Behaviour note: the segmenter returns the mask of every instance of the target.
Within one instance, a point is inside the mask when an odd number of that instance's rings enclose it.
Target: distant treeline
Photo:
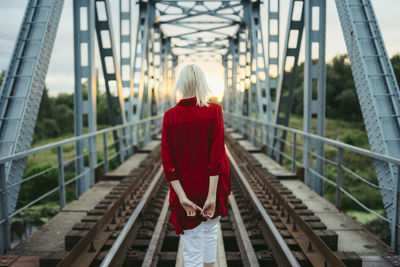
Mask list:
[[[346,55],[337,55],[331,61],[327,63],[326,75],[327,79],[326,90],[326,117],[334,119],[339,119],[347,121],[362,121],[362,117],[350,65]],[[56,97],[48,97],[48,88],[45,88],[43,94],[34,132],[34,142],[45,138],[56,137],[63,133],[73,133],[74,129],[74,94],[61,93]],[[303,91],[304,63],[301,63],[298,70],[295,90],[294,95],[294,102],[292,112],[299,115],[303,115]],[[100,126],[109,124],[109,120],[107,106],[106,94],[97,92],[97,122]],[[400,85],[400,54],[392,56],[391,60],[397,80]],[[0,75],[0,85],[2,84],[5,72],[4,69]],[[83,86],[84,99],[88,98],[86,86]],[[85,115],[84,125],[87,125],[87,119]]]
[[[34,131],[33,142],[35,142],[47,138],[56,137],[61,134],[72,133],[74,132],[74,94],[61,93],[54,97],[49,97],[47,88],[45,86]],[[107,105],[106,93],[101,94],[97,91],[97,125],[109,125],[109,119]],[[83,93],[83,99],[87,99],[87,92],[86,85],[82,85]],[[84,115],[83,124],[87,125],[88,117]]]

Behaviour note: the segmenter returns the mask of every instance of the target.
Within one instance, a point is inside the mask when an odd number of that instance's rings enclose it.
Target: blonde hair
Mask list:
[[[204,73],[200,67],[194,64],[190,64],[183,67],[180,73],[177,81],[175,86],[175,90],[178,89],[182,94],[184,98],[196,97],[198,106],[204,106],[208,107],[209,105],[206,100],[210,91],[210,89],[207,84]]]

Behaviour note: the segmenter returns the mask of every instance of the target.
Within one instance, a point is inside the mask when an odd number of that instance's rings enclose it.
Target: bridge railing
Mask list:
[[[368,158],[376,164],[380,162],[386,162],[397,168],[398,174],[400,174],[400,159],[395,158],[374,152],[338,141],[317,135],[308,133],[295,129],[262,121],[261,120],[223,111],[224,118],[230,127],[234,128],[247,137],[255,146],[260,147],[264,145],[266,148],[265,153],[270,149],[275,152],[276,159],[279,163],[279,157],[285,157],[290,163],[291,172],[296,172],[296,166],[307,168],[310,174],[332,185],[336,188],[336,207],[342,210],[342,192],[364,210],[374,215],[395,227],[391,227],[391,239],[392,249],[396,241],[396,230],[399,227],[398,216],[390,216],[394,219],[389,219],[389,217],[381,215],[363,203],[355,196],[343,187],[345,173],[355,178],[366,185],[382,192],[393,194],[393,199],[397,200],[399,196],[399,191],[394,189],[399,187],[397,185],[393,188],[388,188],[382,187],[372,182],[358,174],[344,164],[344,151],[354,153],[359,157],[363,157]],[[312,142],[321,142],[326,146],[330,146],[336,150],[336,161],[325,157],[322,158],[327,163],[336,166],[336,182],[330,179],[309,166],[304,166],[302,156],[299,162],[298,155],[299,150],[305,152],[299,144],[307,138]],[[282,131],[286,131],[291,134],[290,141],[285,140],[280,137]],[[283,141],[288,148],[290,154],[283,152],[278,148]],[[307,151],[307,156],[310,157],[320,158],[314,151]],[[398,214],[399,205],[398,201],[394,201],[394,213]],[[266,132],[266,137],[262,140],[262,130],[262,126]],[[274,145],[266,140],[275,140]],[[367,160],[365,164],[370,164]],[[306,182],[308,177],[305,177]]]
[[[88,175],[94,175],[94,169],[102,165],[106,174],[109,170],[109,162],[120,154],[129,155],[128,151],[132,151],[133,146],[138,144],[144,145],[149,141],[151,136],[161,133],[163,114],[155,116],[151,117],[139,121],[107,128],[91,133],[82,135],[45,145],[12,155],[6,157],[0,158],[0,204],[2,211],[0,215],[0,230],[8,234],[1,243],[5,242],[2,247],[10,248],[10,229],[12,218],[26,209],[44,199],[55,192],[59,191],[60,207],[63,208],[66,204],[66,186]],[[28,181],[41,178],[45,174],[55,169],[58,169],[58,186],[43,194],[17,209],[13,212],[9,212],[9,207],[7,191]],[[26,177],[15,183],[11,184],[7,184],[6,178],[6,165],[15,160],[26,160],[28,156],[34,156],[46,151],[57,150],[57,164]],[[104,158],[101,162],[93,164],[90,151],[81,155],[75,156],[69,160],[64,160],[64,156],[63,147],[70,144],[77,144],[77,142],[88,142],[90,150],[94,149],[96,153],[102,150]],[[82,173],[66,181],[64,170],[65,166],[72,163],[77,159],[85,156],[89,156],[89,167]],[[111,144],[107,144],[107,134],[114,131],[119,132],[119,138]],[[123,133],[127,133],[135,127],[138,132],[138,140],[134,145],[134,141],[129,134],[124,136]],[[115,143],[126,144],[120,147],[119,151],[111,155],[109,150]],[[96,139],[96,148],[91,148],[89,141],[92,137]],[[103,139],[102,144],[98,149],[97,138],[98,137]],[[90,177],[91,185],[93,185],[95,181],[94,177]],[[124,161],[128,157],[123,157]]]

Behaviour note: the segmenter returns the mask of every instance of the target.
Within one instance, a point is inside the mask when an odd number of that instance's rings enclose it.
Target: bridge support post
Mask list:
[[[5,163],[1,163],[0,166],[0,206],[1,210],[0,217],[0,254],[5,254],[6,250],[10,249],[11,241],[11,219],[8,218],[9,215],[7,189]]]
[[[122,89],[124,97],[125,105],[126,119],[128,123],[133,122],[133,85],[132,78],[133,73],[131,70],[131,54],[132,49],[131,42],[132,38],[131,9],[131,0],[123,1],[119,0],[119,28],[120,40],[119,44],[120,52],[120,66]],[[121,147],[121,150],[124,150],[123,155],[124,157],[128,157],[133,154],[133,134],[132,127],[128,127],[123,132],[128,136],[123,136],[123,141],[126,145]],[[125,95],[128,98],[125,101]],[[127,132],[130,134],[126,134]]]
[[[338,153],[337,172],[337,177],[336,182],[337,186],[336,189],[336,206],[340,211],[341,209],[341,190],[342,186],[343,170],[343,152],[344,154],[343,148],[338,148]]]
[[[280,0],[268,0],[267,8],[268,18],[268,33],[267,56],[268,58],[266,70],[266,77],[267,82],[266,91],[266,95],[267,101],[266,106],[267,118],[267,122],[273,123],[275,114],[277,113],[276,105],[278,97],[279,65],[280,37]],[[267,149],[269,156],[273,156],[276,153],[273,149],[274,146],[273,135],[269,135],[267,141],[271,149]],[[272,133],[275,129],[270,126],[268,132]]]
[[[104,159],[104,171],[106,174],[109,170],[108,153],[107,137],[106,133],[103,133],[103,143]]]
[[[94,0],[86,0],[82,1],[74,0],[73,5],[74,35],[74,72],[75,82],[74,105],[74,126],[75,136],[83,135],[84,120],[84,116],[88,115],[88,132],[91,133],[97,131],[96,106],[97,93],[96,76],[94,65],[94,4]],[[93,165],[97,163],[97,152],[89,147],[96,148],[96,138],[91,137],[84,141],[76,141],[76,151],[75,170],[77,176],[87,171],[89,167],[84,165],[84,149],[87,148]],[[90,188],[91,180],[94,180],[94,171],[89,171],[89,174],[83,176],[76,181],[76,196],[78,197]],[[87,92],[87,99],[84,99],[84,88],[85,84]]]
[[[294,95],[294,91],[296,84],[296,79],[298,67],[298,62],[304,26],[304,0],[291,0],[289,8],[286,34],[283,53],[283,58],[277,88],[274,112],[274,118],[273,123],[285,126],[289,126],[289,121],[292,109]],[[271,147],[275,147],[276,145],[274,136],[269,141]],[[287,131],[283,131],[280,138],[284,140],[286,139]],[[279,148],[282,153],[285,148],[285,144],[284,141]],[[275,151],[271,149],[269,154],[273,159]],[[276,129],[272,128],[270,132],[274,132],[273,136],[277,135]]]
[[[400,166],[397,166],[397,176],[394,182],[395,182],[395,186],[393,192],[393,205],[394,213],[392,217],[391,228],[391,247],[394,251],[398,253],[399,251],[399,234],[398,225],[400,213],[399,212],[399,194],[400,180],[399,182],[400,176]]]
[[[305,53],[304,74],[304,101],[303,124],[304,131],[308,133],[312,133],[312,119],[315,114],[317,119],[316,135],[325,136],[325,113],[326,91],[326,77],[325,54],[326,11],[326,0],[305,0],[305,30],[306,36],[305,45],[306,49]],[[309,186],[320,195],[323,196],[324,186],[324,181],[319,176],[324,176],[324,143],[306,138],[304,144],[304,162],[307,167],[305,169],[305,176]],[[316,166],[309,161],[311,153],[315,148],[317,156],[316,161]],[[309,168],[312,168],[312,173]]]
[[[61,209],[65,207],[66,202],[65,185],[64,167],[63,156],[62,146],[58,146],[57,149],[57,158],[58,164],[59,184],[59,191],[60,205]]]
[[[296,133],[293,133],[292,148],[292,164],[291,169],[292,173],[295,173],[296,171],[296,159],[297,147],[296,145],[297,141],[297,137]]]

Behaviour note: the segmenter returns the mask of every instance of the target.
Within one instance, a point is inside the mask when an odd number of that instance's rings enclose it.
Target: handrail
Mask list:
[[[299,134],[306,137],[312,138],[318,140],[335,147],[341,148],[367,156],[371,157],[375,159],[388,162],[396,165],[400,165],[400,159],[385,155],[380,154],[366,149],[361,148],[344,143],[343,142],[330,139],[317,135],[309,133],[299,130],[291,128],[281,125],[267,122],[245,116],[232,113],[226,111],[222,113],[226,113],[229,116],[234,116],[243,119],[263,124],[267,126],[271,126],[279,129],[294,133]]]
[[[103,138],[106,138],[106,134],[110,132],[124,128],[131,127],[135,125],[140,125],[147,122],[163,118],[164,114],[165,113],[150,117],[134,122],[118,125],[100,130],[95,132],[73,137],[27,150],[15,154],[0,158],[0,167],[5,165],[5,163],[22,158],[48,150],[56,148],[62,150],[62,146],[71,143],[103,135]],[[60,191],[60,195],[64,189],[65,191],[65,186],[77,180],[90,172],[88,169],[82,173],[72,178],[66,182],[64,181],[64,177],[62,177],[62,184],[60,184],[56,187],[38,197],[12,213],[0,217],[0,226],[22,211],[55,192]],[[36,173],[27,178],[21,180],[21,181],[8,185],[4,181],[0,189],[0,196],[5,191],[13,187],[38,177],[47,172],[60,166],[57,164],[37,173]],[[71,160],[62,160],[61,166],[65,166],[65,162],[70,162],[76,159],[83,157],[84,153],[82,155],[76,156]],[[108,156],[107,162],[118,155],[117,154],[121,153],[127,150],[126,148],[112,156]],[[90,168],[95,168],[103,164],[107,165],[106,159]],[[106,151],[110,145],[116,144],[114,143],[102,148]],[[92,149],[97,152],[97,145]],[[118,138],[121,139],[125,137],[121,136]],[[59,174],[60,176],[60,169]]]
[[[288,146],[289,142],[278,137],[271,137],[277,140],[276,145],[271,145],[268,141],[264,144],[261,141],[259,136],[250,136],[249,140],[255,140],[259,143],[267,146],[270,151],[275,151],[277,157],[284,157],[292,162],[292,171],[294,171],[296,165],[302,166],[308,168],[311,173],[317,178],[327,182],[336,187],[336,208],[342,209],[341,204],[342,192],[363,209],[392,225],[392,248],[396,241],[397,235],[395,235],[393,229],[400,228],[397,216],[388,217],[379,214],[365,205],[342,186],[343,182],[343,173],[345,172],[375,189],[390,191],[393,195],[393,199],[397,199],[399,194],[398,187],[390,188],[377,185],[369,181],[351,170],[343,164],[343,151],[345,150],[365,156],[378,161],[383,161],[389,164],[394,164],[400,175],[400,159],[378,153],[324,137],[310,133],[305,132],[285,126],[267,122],[257,119],[225,111],[223,113],[227,115],[228,119],[232,118],[232,122],[241,121],[236,125],[232,124],[232,128],[239,129],[242,134],[247,131],[245,127],[238,128],[247,123],[251,129],[256,127],[256,130],[249,130],[251,135],[258,135],[259,128],[267,126],[271,128],[289,132],[293,134],[294,138],[291,145],[292,155],[287,155],[284,151],[280,151],[280,143],[285,142]],[[299,149],[316,157],[321,159],[321,157],[311,151],[306,151],[302,148],[297,146],[296,135],[306,138],[316,140],[337,149],[338,155],[337,161],[332,160],[322,157],[323,160],[336,166],[337,172],[336,183],[315,170],[304,165],[304,163],[296,161],[296,150]],[[259,124],[254,126],[254,122]],[[270,130],[267,135],[271,135]],[[397,209],[397,201],[395,204]]]
[[[31,149],[11,155],[4,157],[0,158],[0,164],[7,162],[11,160],[19,159],[29,155],[35,154],[43,151],[67,144],[73,142],[79,141],[105,133],[106,133],[123,128],[135,125],[136,124],[140,124],[149,121],[161,118],[165,114],[159,114],[161,115],[154,116],[134,122],[123,124],[118,125],[104,129],[91,133],[86,134],[70,138],[60,141],[45,145],[35,148]]]

